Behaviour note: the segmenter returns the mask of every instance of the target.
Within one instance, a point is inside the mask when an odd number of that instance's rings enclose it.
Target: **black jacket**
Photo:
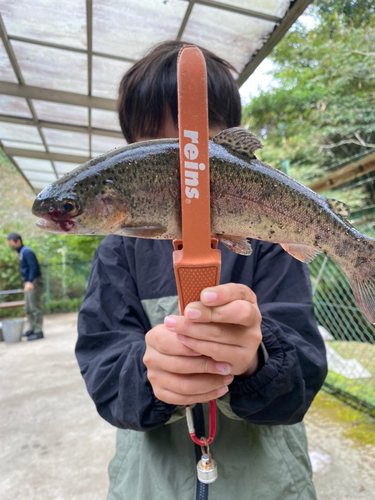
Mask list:
[[[34,252],[27,246],[23,246],[18,249],[21,274],[24,282],[31,282],[35,279],[41,276],[40,267]]]
[[[116,427],[146,431],[160,426],[168,421],[175,407],[158,400],[153,393],[142,359],[145,351],[144,335],[151,328],[140,301],[177,295],[172,262],[173,243],[168,240],[148,240],[109,236],[102,241],[95,254],[87,294],[79,315],[76,354],[88,390],[101,416]],[[254,424],[293,424],[301,421],[324,380],[327,369],[324,344],[317,327],[313,309],[310,282],[307,266],[293,258],[278,245],[252,240],[253,254],[248,257],[237,255],[221,245],[222,259],[221,283],[235,282],[247,285],[256,293],[262,317],[263,342],[269,356],[263,367],[253,376],[245,380],[236,380],[229,386],[232,411],[238,416]]]

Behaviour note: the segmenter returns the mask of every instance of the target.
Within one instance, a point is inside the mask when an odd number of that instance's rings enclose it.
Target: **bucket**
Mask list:
[[[21,341],[22,335],[25,319],[21,318],[22,319],[14,319],[3,321],[0,325],[2,332],[4,340],[7,344],[15,343]]]

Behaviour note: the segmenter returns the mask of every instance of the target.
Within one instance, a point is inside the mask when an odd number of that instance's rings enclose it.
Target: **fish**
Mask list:
[[[242,255],[251,255],[251,238],[278,244],[288,253],[302,262],[309,263],[321,252],[333,258],[346,275],[360,308],[371,323],[375,325],[375,240],[359,232],[349,223],[350,209],[344,202],[323,197],[287,175],[257,159],[254,152],[264,146],[252,133],[242,128],[236,127],[219,132],[209,143],[210,198],[211,212],[211,234],[231,250]],[[128,145],[108,152],[89,161],[54,182],[39,193],[33,204],[32,212],[41,219],[36,223],[39,228],[52,232],[82,235],[103,235],[114,234],[138,238],[175,239],[181,238],[181,202],[191,202],[199,193],[197,188],[198,176],[192,171],[185,170],[186,200],[181,196],[180,179],[179,139],[158,139]]]

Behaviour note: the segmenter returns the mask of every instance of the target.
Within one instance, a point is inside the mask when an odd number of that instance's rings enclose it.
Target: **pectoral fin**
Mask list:
[[[288,253],[297,259],[303,262],[308,263],[312,262],[317,255],[322,252],[321,250],[307,245],[290,243],[280,243],[281,247]]]
[[[223,146],[227,149],[228,148],[236,152],[245,154],[254,160],[254,152],[258,149],[262,149],[263,146],[259,139],[250,132],[242,128],[236,127],[235,127],[222,131],[213,138],[213,142]]]
[[[246,256],[251,255],[252,251],[251,245],[245,238],[236,236],[228,235],[216,235],[217,239],[225,246],[232,251],[241,255],[245,255]]]

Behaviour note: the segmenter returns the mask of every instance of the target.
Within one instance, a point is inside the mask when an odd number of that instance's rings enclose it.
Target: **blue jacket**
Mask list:
[[[19,255],[20,269],[22,277],[25,282],[33,282],[33,280],[41,276],[40,267],[34,252],[27,246],[22,246],[18,251]]]

